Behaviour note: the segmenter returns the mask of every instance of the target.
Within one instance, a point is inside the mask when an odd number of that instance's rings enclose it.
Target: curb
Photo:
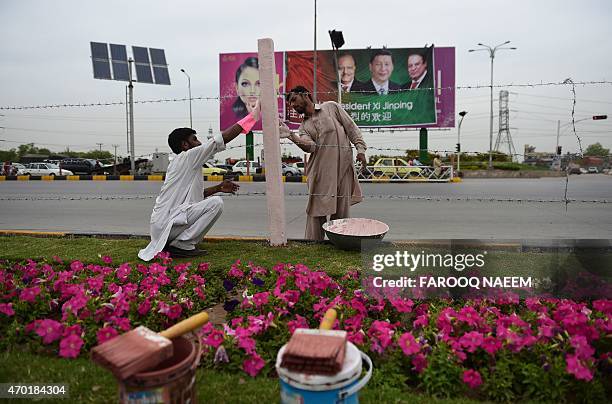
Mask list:
[[[57,176],[53,175],[33,176],[28,175],[8,176],[0,176],[0,182],[5,181],[164,181],[166,175],[79,175]],[[255,175],[227,175],[203,176],[204,181],[216,181],[231,180],[237,182],[265,182],[265,175],[261,174]],[[307,183],[307,177],[305,176],[282,176],[282,182]]]

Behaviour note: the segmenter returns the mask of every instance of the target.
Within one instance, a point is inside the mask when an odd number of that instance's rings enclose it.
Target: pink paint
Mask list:
[[[324,224],[324,229],[329,232],[343,235],[356,236],[373,236],[386,233],[389,229],[388,225],[380,221],[372,219],[362,218],[348,218],[344,219],[337,219]]]

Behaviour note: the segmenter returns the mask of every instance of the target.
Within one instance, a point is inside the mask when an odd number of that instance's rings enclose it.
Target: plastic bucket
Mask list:
[[[282,356],[286,345],[281,348],[277,356],[276,369],[280,379],[281,403],[286,404],[355,404],[359,402],[358,393],[367,383],[371,377],[373,368],[370,358],[364,353],[360,351],[351,343],[347,341],[347,350],[342,370],[337,374],[332,376],[314,375],[292,372],[280,366]],[[363,362],[367,365],[367,373],[361,378]]]
[[[196,403],[196,392],[195,385],[196,369],[199,363],[201,352],[200,342],[181,337],[173,339],[174,355],[154,368],[144,372],[138,373],[125,380],[120,382],[119,388],[120,402],[125,404],[160,403]]]

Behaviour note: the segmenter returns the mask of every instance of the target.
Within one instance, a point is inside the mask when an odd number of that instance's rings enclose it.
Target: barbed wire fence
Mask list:
[[[611,202],[604,199],[573,199],[568,197],[569,177],[569,164],[565,172],[565,187],[563,199],[529,198],[492,198],[458,197],[415,196],[383,194],[379,195],[363,195],[369,199],[408,200],[417,200],[437,202],[492,202],[515,203],[564,203],[566,212],[568,204],[575,203],[607,204]],[[582,140],[576,129],[576,121],[575,117],[577,100],[576,86],[599,86],[612,85],[612,81],[603,80],[599,81],[574,81],[569,78],[560,82],[520,83],[510,83],[494,85],[470,85],[438,88],[434,89],[444,91],[485,89],[496,88],[526,88],[570,86],[572,95],[571,100],[571,119],[572,131],[577,140],[579,151],[577,156],[570,157],[570,161],[583,157]],[[126,105],[125,101],[103,101],[84,103],[63,103],[38,105],[0,106],[0,111],[51,110],[56,110],[68,108],[88,108]],[[149,196],[81,196],[77,197],[65,196],[50,197],[40,196],[0,196],[0,200],[98,200],[153,199]],[[164,98],[144,100],[135,100],[135,104],[156,104],[195,101],[220,101],[226,98],[235,98],[235,94],[230,96],[203,96],[176,98]],[[407,153],[408,148],[369,146],[367,151]],[[326,194],[306,193],[286,193],[287,197],[331,196]],[[365,132],[369,129],[379,132],[416,130],[416,128],[407,129],[403,128],[376,129],[362,128]],[[457,151],[428,149],[427,152],[435,154],[455,154]],[[266,192],[241,192],[236,196],[264,196]],[[462,151],[460,155],[484,155],[490,153],[479,151]],[[343,146],[331,144],[317,144],[317,147],[342,147],[355,148],[351,145]],[[512,154],[502,153],[512,158],[517,157],[524,157],[525,153],[516,153]],[[244,149],[246,145],[228,146],[226,150]],[[318,95],[324,95],[337,94],[337,92],[318,92]],[[418,88],[408,91],[426,91],[432,88]],[[281,141],[281,146],[288,146],[294,143]],[[257,143],[252,147],[261,147],[264,143]],[[146,154],[134,157],[140,158],[150,155]],[[278,95],[284,97],[285,92]]]

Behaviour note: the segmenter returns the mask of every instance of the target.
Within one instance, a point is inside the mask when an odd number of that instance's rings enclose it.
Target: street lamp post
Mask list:
[[[494,47],[490,47],[490,46],[479,43],[477,45],[483,47],[479,49],[471,49],[467,52],[485,51],[489,52],[489,54],[491,61],[490,68],[491,66],[490,97],[490,116],[489,157],[488,169],[491,170],[493,167],[492,160],[493,138],[493,71],[494,59],[496,51],[501,50],[514,50],[518,48],[514,47],[503,47],[511,42],[509,40]]]
[[[188,84],[189,104],[189,112],[190,124],[190,128],[193,128],[192,115],[192,97],[191,92],[190,77],[184,69],[179,70],[184,73],[187,76],[188,80]]]
[[[460,119],[458,127],[457,149],[457,175],[459,175],[460,167],[460,156],[461,152],[460,139],[460,131],[462,122],[464,118],[467,113],[467,111],[460,111],[459,114],[461,118]]]

